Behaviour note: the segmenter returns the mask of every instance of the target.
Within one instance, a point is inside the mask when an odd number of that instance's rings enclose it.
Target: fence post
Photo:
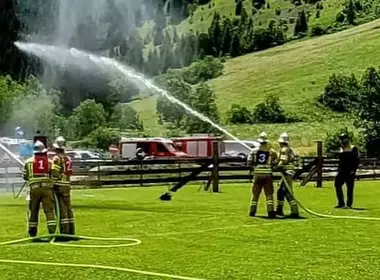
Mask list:
[[[322,188],[323,174],[323,150],[322,141],[316,141],[317,143],[317,162],[316,166],[317,170],[317,182],[316,187],[318,188]]]
[[[218,141],[214,141],[213,144],[213,172],[212,176],[213,182],[213,192],[219,192],[219,143]]]
[[[97,171],[98,175],[97,173],[98,177],[97,175],[98,179],[97,177],[98,180],[98,186],[101,186],[101,178],[100,173],[101,175],[100,166],[100,161],[97,162],[97,168],[98,166]]]

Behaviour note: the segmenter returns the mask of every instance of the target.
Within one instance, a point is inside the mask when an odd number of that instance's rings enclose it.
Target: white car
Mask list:
[[[241,141],[241,143],[237,141],[231,140],[227,140],[223,141],[224,148],[223,149],[222,156],[231,157],[236,157],[247,158],[251,150],[249,150],[252,149],[259,147],[260,144],[256,141]],[[250,147],[250,149],[243,145],[242,142],[249,147]]]
[[[66,153],[73,161],[78,160],[93,161],[91,160],[97,161],[101,158],[99,154],[84,150],[74,150],[72,151],[67,151]]]

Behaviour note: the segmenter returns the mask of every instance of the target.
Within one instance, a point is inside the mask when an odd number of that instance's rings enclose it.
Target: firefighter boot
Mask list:
[[[249,214],[250,217],[254,217],[256,215],[257,207],[258,202],[256,201],[251,201],[250,209]]]
[[[267,196],[266,201],[268,216],[268,218],[272,219],[276,217],[276,212],[274,210],[274,205],[273,198],[271,196]]]
[[[276,215],[280,216],[284,216],[283,208],[283,204],[282,200],[281,202],[279,201],[277,206],[276,209]]]
[[[295,219],[300,218],[297,202],[295,200],[291,198],[289,204],[290,204],[291,212],[290,218],[294,218]]]
[[[31,227],[28,229],[28,233],[29,237],[36,237],[37,235],[37,227]]]
[[[274,211],[268,211],[268,217],[269,219],[273,219],[276,218],[276,212]]]

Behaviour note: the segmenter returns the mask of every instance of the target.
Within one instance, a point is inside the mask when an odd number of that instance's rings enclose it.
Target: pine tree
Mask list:
[[[244,29],[240,41],[241,47],[240,46],[242,53],[248,53],[253,51],[254,43],[254,30],[253,19],[254,18],[250,17],[247,24]]]
[[[307,18],[305,13],[303,9],[302,11],[298,13],[298,17],[296,23],[294,31],[294,35],[299,35],[304,34],[306,33],[308,29]]]
[[[248,15],[244,7],[242,9],[240,21],[241,25],[244,26],[247,22]]]
[[[354,4],[352,0],[349,0],[346,10],[346,18],[348,23],[352,25],[355,24],[356,15],[355,8]]]
[[[22,65],[27,62],[24,55],[20,52],[14,44],[19,38],[19,33],[22,27],[16,13],[16,1],[10,0],[1,0],[0,3],[0,74],[10,74],[14,79],[22,78],[28,73],[22,73],[26,69],[21,69]]]
[[[142,40],[138,33],[136,32],[138,34],[134,34],[130,43],[132,48],[129,55],[130,55],[131,59],[131,65],[137,69],[138,70],[142,70],[144,65],[144,61],[143,50],[144,46],[143,45]]]
[[[155,24],[157,28],[163,30],[165,28],[166,24],[166,17],[164,13],[163,12],[163,6],[162,4],[158,4],[157,10],[156,11]],[[157,2],[159,3],[161,2]]]
[[[223,55],[228,53],[230,52],[232,37],[232,26],[231,22],[229,18],[228,18],[224,21],[223,28],[223,34],[222,43],[222,47],[221,51]]]
[[[165,73],[168,69],[172,67],[172,55],[173,57],[172,50],[172,46],[170,36],[167,31],[162,45],[160,48],[160,52],[161,68],[162,73]]]
[[[183,0],[172,0],[168,3],[170,3],[170,8],[171,24],[176,25],[182,20],[182,14]]]
[[[265,0],[252,0],[252,5],[254,9],[258,10],[262,8],[264,5],[265,7]]]
[[[180,50],[178,46],[177,45],[174,49],[172,57],[172,68],[177,69],[177,68],[181,68],[183,67],[181,59],[181,55]]]
[[[189,1],[187,0],[183,0],[182,9],[182,19],[186,19],[189,15]]]
[[[240,16],[242,13],[243,8],[243,4],[242,0],[238,0],[237,4],[236,5],[235,11],[235,15]]]
[[[149,52],[148,57],[148,63],[145,64],[145,73],[146,73],[151,76],[155,76],[155,75],[159,74],[160,70],[159,71],[160,65],[160,59],[156,49],[153,49],[155,50]]]
[[[134,18],[135,24],[137,27],[141,27],[143,23],[142,17],[142,13],[141,9],[137,9],[134,14]]]
[[[202,33],[198,35],[198,51],[200,54],[201,57],[201,49],[203,54],[204,53],[206,55],[212,55],[212,48],[210,48],[210,42],[209,35],[205,33]]]
[[[155,26],[154,29],[154,37],[153,42],[154,46],[157,46],[162,44],[164,40],[164,38],[163,29],[162,29],[157,26]]]
[[[176,44],[179,42],[179,37],[177,32],[177,28],[175,27],[173,27],[173,43]]]
[[[240,45],[240,35],[235,32],[232,39],[230,50],[230,54],[232,57],[236,57],[240,55],[241,54]]]
[[[213,50],[213,54],[214,56],[218,56],[220,51],[221,45],[221,41],[222,31],[220,25],[220,17],[218,13],[215,13],[210,27],[208,31],[212,49]]]

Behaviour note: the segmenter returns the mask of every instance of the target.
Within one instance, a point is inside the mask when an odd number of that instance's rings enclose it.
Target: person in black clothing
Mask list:
[[[341,147],[339,157],[339,161],[338,172],[335,181],[336,197],[337,195],[338,205],[334,208],[345,208],[346,205],[348,209],[351,208],[353,203],[353,198],[354,184],[356,173],[358,167],[359,161],[359,155],[358,148],[355,146],[350,144],[349,138],[347,134],[340,134]],[[347,202],[345,205],[343,192],[342,188],[344,184],[346,184],[347,190]]]

